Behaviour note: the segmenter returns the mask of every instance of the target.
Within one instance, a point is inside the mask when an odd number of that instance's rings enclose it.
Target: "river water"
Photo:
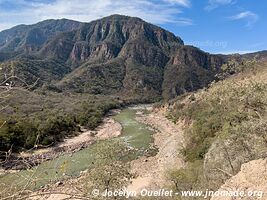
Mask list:
[[[135,159],[139,156],[145,155],[151,150],[151,146],[153,142],[153,138],[152,134],[154,133],[152,129],[146,125],[140,122],[135,119],[137,114],[141,112],[148,112],[143,106],[139,107],[130,107],[124,109],[119,113],[112,117],[122,125],[122,135],[117,138],[112,139],[104,141],[100,141],[80,151],[70,154],[61,155],[56,159],[44,162],[38,166],[33,168],[29,170],[24,170],[15,173],[2,175],[0,177],[0,191],[7,187],[22,188],[27,184],[27,188],[34,190],[39,188],[49,183],[59,181],[73,177],[78,176],[80,172],[89,169],[95,159],[95,153],[98,149],[100,143],[106,142],[109,143],[114,142],[114,140],[119,140],[123,141],[126,145],[136,150],[134,155],[130,155],[130,159]]]

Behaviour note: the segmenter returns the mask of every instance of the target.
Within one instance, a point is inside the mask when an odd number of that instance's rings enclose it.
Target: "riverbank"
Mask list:
[[[146,156],[155,155],[156,151],[152,149],[154,141],[153,138],[154,130],[149,127],[145,124],[137,121],[136,116],[139,111],[132,107],[126,108],[119,113],[110,117],[122,126],[122,130],[118,132],[108,126],[97,134],[100,140],[103,141],[96,142],[88,147],[73,153],[61,155],[54,159],[43,163],[29,170],[22,170],[13,174],[8,174],[0,177],[0,181],[2,182],[2,190],[7,190],[9,195],[19,192],[19,196],[24,195],[19,191],[26,187],[29,195],[35,194],[37,190],[39,200],[44,194],[44,199],[47,199],[47,193],[54,194],[63,193],[80,194],[80,192],[72,192],[74,188],[79,187],[84,190],[81,184],[86,183],[89,181],[87,176],[95,166],[96,161],[99,163],[98,157],[103,145],[110,146],[111,153],[114,149],[112,146],[116,140],[123,143],[128,150],[127,160],[132,160],[137,158],[140,156]],[[112,139],[104,139],[109,137],[109,135],[116,135],[122,133],[119,137]],[[68,140],[68,144],[73,144],[73,140]],[[85,175],[87,180],[81,180]],[[103,160],[103,166],[105,166],[105,160]],[[55,194],[50,197],[53,199]]]
[[[141,113],[137,116],[137,120],[148,125],[158,131],[154,135],[154,143],[158,149],[157,155],[153,157],[142,157],[138,159],[131,162],[132,172],[137,175],[137,178],[133,179],[131,184],[127,187],[129,191],[136,191],[137,193],[144,188],[154,190],[161,189],[170,184],[170,180],[168,180],[168,173],[174,169],[178,169],[186,165],[180,152],[184,145],[184,139],[183,134],[182,125],[177,125],[169,121],[162,113],[157,112],[153,112],[147,115]]]
[[[108,138],[117,136],[129,146],[129,148],[138,150],[138,152],[142,154],[130,162],[130,171],[135,177],[128,186],[128,190],[137,192],[144,188],[153,190],[163,188],[167,185],[171,184],[168,178],[168,172],[175,168],[176,169],[184,166],[183,158],[180,153],[180,149],[183,147],[184,141],[182,127],[171,122],[161,113],[153,111],[151,106],[138,106],[125,109],[115,116],[105,119],[105,122],[98,131],[94,138],[101,140],[109,141]],[[83,187],[81,184],[85,181],[90,163],[94,162],[95,148],[98,148],[93,146],[72,154],[60,157],[47,163],[47,166],[40,165],[41,169],[37,169],[38,177],[46,170],[51,174],[43,176],[48,176],[50,182],[37,178],[39,186],[35,186],[35,188],[40,188],[40,185],[44,185],[42,189],[38,189],[37,192],[32,191],[29,195],[33,195],[32,199],[43,199],[56,200],[73,198],[80,195]],[[89,142],[93,133],[85,132],[79,136],[67,139],[61,145],[61,147],[68,147],[79,143],[86,137]],[[146,153],[152,146],[156,146],[158,150],[156,154],[150,155]],[[73,174],[74,169],[77,173]],[[55,168],[51,170],[52,165]],[[122,132],[123,134],[119,136]]]
[[[102,124],[94,130],[88,130],[81,128],[82,133],[78,134],[79,135],[73,137],[65,138],[63,142],[61,142],[54,146],[41,149],[39,149],[23,152],[17,155],[9,161],[4,165],[5,169],[1,169],[0,174],[10,173],[14,173],[19,170],[28,169],[38,165],[46,161],[54,159],[65,154],[71,154],[86,148],[97,141],[101,140],[105,140],[110,138],[117,137],[122,133],[122,126],[111,117],[120,112],[120,110],[111,110],[108,114],[103,120]]]
[[[132,179],[130,184],[127,189],[130,191],[136,191],[137,193],[144,188],[154,190],[162,188],[172,183],[168,179],[168,174],[172,169],[176,169],[184,166],[185,163],[179,149],[183,148],[184,142],[182,125],[177,125],[171,122],[161,113],[152,111],[150,114],[145,113],[147,109],[151,111],[151,107],[146,107],[145,111],[136,111],[136,119],[140,122],[148,125],[156,131],[153,135],[154,139],[154,145],[156,145],[158,149],[156,156],[149,157],[143,156],[135,160],[131,161],[131,172],[135,174],[136,178]],[[84,177],[87,172],[86,171],[81,173],[80,177],[76,178],[70,179],[61,184],[55,184],[51,185],[45,190],[37,192],[35,197],[31,198],[33,200],[39,199],[54,200],[77,199],[80,197],[83,199],[90,199],[90,196],[88,197],[81,196],[79,182]],[[145,107],[138,107],[142,109]],[[51,194],[45,194],[49,192]]]

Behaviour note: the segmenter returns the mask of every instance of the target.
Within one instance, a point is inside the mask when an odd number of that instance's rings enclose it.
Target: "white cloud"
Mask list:
[[[246,22],[246,27],[250,27],[254,25],[253,24],[257,22],[259,18],[260,17],[256,14],[250,11],[246,11],[239,13],[233,16],[229,17],[229,19],[234,21],[235,20],[245,20]]]
[[[206,10],[210,10],[209,11],[214,9],[218,7],[223,5],[227,5],[236,3],[236,1],[232,0],[209,0],[208,4],[205,8]]]
[[[242,12],[238,14],[231,17],[229,17],[233,20],[237,20],[247,18],[252,18],[250,17],[255,18],[257,18],[257,15],[254,13],[250,11],[244,11],[246,12]]]
[[[0,23],[0,31],[3,30],[7,29],[15,25],[11,23]]]
[[[51,3],[43,3],[40,1],[36,1],[29,3],[25,0],[17,0],[22,5],[27,5],[26,7],[20,10],[9,11],[5,10],[0,10],[0,24],[7,22],[11,26],[23,23],[28,24],[35,23],[42,20],[49,19],[55,19],[64,18],[87,22],[106,16],[114,14],[118,14],[139,17],[149,22],[157,24],[172,23],[180,25],[192,25],[192,20],[185,18],[181,18],[182,8],[190,6],[190,0],[163,0],[159,1],[147,0],[56,0]],[[0,30],[3,29],[1,26]]]
[[[173,3],[171,4],[176,4],[186,7],[190,7],[191,6],[191,2],[188,0],[163,0],[166,2]]]
[[[215,53],[217,54],[223,54],[227,55],[236,54],[245,54],[257,52],[257,50],[234,50],[230,51],[225,51]]]
[[[177,24],[180,25],[193,25],[194,24],[192,20],[187,18],[179,18],[174,21],[172,22]]]

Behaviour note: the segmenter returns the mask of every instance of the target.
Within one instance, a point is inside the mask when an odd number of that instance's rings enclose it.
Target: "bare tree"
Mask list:
[[[9,107],[8,100],[12,95],[13,90],[29,90],[35,87],[39,80],[38,78],[33,84],[29,84],[24,80],[15,74],[14,70],[11,70],[10,73],[6,72],[1,66],[0,69],[0,114],[6,109]],[[12,153],[12,144],[11,147],[7,152],[0,151],[0,164],[7,162],[10,157]],[[0,129],[4,127],[7,122],[5,119],[4,121],[0,122]],[[5,157],[3,158],[1,162],[1,157]]]

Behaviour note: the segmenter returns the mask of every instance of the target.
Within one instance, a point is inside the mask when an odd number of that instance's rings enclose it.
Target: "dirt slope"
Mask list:
[[[224,197],[226,196],[220,197],[212,197],[211,200],[233,200],[231,199],[239,200],[243,200],[260,199],[264,200],[267,199],[267,158],[264,159],[254,160],[242,165],[241,170],[239,173],[227,180],[225,184],[220,187],[219,191],[244,191],[246,195],[246,197]],[[248,196],[250,191],[254,192],[253,193],[253,198],[252,196]],[[263,192],[263,194],[260,193]]]
[[[181,126],[176,125],[168,120],[163,114],[159,113],[152,113],[148,115],[141,115],[138,120],[150,125],[158,132],[154,136],[155,141],[154,143],[158,148],[159,152],[156,156],[147,158],[143,157],[136,160],[132,161],[132,170],[137,176],[128,187],[128,190],[138,192],[144,188],[149,189],[158,189],[162,188],[170,183],[167,177],[167,172],[173,169],[177,169],[184,166],[183,156],[178,152],[183,146],[184,142],[183,133]]]

